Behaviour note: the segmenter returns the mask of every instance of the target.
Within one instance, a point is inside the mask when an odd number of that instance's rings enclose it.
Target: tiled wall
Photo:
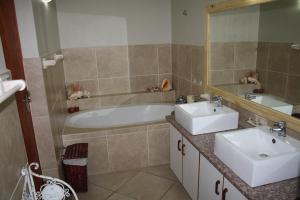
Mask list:
[[[67,85],[74,82],[79,83],[83,86],[83,88],[91,92],[92,95],[102,95],[137,92],[144,91],[149,87],[159,86],[164,78],[172,79],[171,54],[171,45],[167,44],[159,44],[157,45],[148,45],[114,46],[107,47],[85,48],[64,49],[63,53],[65,57],[64,62],[65,76]]]
[[[153,92],[155,93],[145,92],[135,93],[125,94],[107,95],[91,97],[92,98],[81,99],[76,101],[72,101],[68,100],[67,102],[67,106],[70,107],[77,105],[80,107],[80,110],[90,110],[99,108],[110,107],[115,107],[129,105],[145,104],[158,103],[174,103],[175,97],[175,92],[173,89],[172,91],[164,92]]]
[[[64,121],[66,114],[66,102],[64,82],[64,75],[62,61],[58,62],[56,66],[48,68],[44,70],[42,68],[41,58],[29,58],[23,60],[27,85],[30,92],[32,101],[30,105],[34,128],[41,165],[43,173],[47,175],[55,176],[59,176],[60,156],[62,148],[62,133],[64,125]]]
[[[71,145],[71,144],[84,142],[89,144],[88,167],[88,174],[94,174],[105,173],[109,172],[140,168],[148,166],[160,165],[169,163],[169,124],[164,122],[160,123],[122,128],[109,129],[90,132],[65,133],[63,136],[64,145]]]
[[[223,43],[220,42],[216,43],[211,43],[211,49],[210,56],[211,54],[210,63],[210,73],[209,81],[211,85],[218,85],[235,84],[239,83],[239,80],[245,76],[245,74],[251,70],[255,71],[256,67],[257,53],[257,42],[229,42]]]
[[[197,95],[201,94],[203,90],[202,83],[204,76],[203,70],[204,68],[204,50],[203,46],[184,45],[174,44],[172,47],[172,53],[173,85],[176,92],[176,96],[183,95],[188,95],[190,94]]]
[[[298,50],[291,49],[291,43],[277,43],[259,42],[258,47],[257,72],[259,73],[259,78],[266,92],[282,98],[286,100],[290,103],[294,105],[300,105],[300,51]]]
[[[24,181],[21,177],[21,169],[27,164],[27,159],[25,147],[21,128],[19,118],[16,102],[14,97],[10,97],[9,99],[0,104],[0,138],[1,136],[0,145],[0,161],[1,159],[0,174],[1,177],[0,182],[0,199],[10,199],[14,200],[21,199],[22,193],[23,181]],[[21,182],[18,182],[20,178]],[[14,188],[16,190],[14,193]]]

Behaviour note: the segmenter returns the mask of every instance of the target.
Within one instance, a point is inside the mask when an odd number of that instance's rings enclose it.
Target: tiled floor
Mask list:
[[[78,193],[79,200],[191,200],[187,194],[176,178],[172,171],[170,169],[168,165],[164,165],[160,166],[151,167],[139,170],[135,170],[123,172],[89,176],[88,184],[89,190],[87,193]]]

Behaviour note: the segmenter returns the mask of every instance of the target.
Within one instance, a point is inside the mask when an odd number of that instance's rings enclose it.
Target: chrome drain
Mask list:
[[[265,158],[269,157],[269,155],[264,153],[263,153],[257,155],[260,156],[258,157]]]

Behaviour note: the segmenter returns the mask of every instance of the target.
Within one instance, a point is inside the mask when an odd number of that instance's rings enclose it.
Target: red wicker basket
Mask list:
[[[68,146],[67,146],[63,159],[63,163],[66,182],[70,184],[76,192],[87,192],[88,189],[87,184],[87,166],[88,148],[88,144],[86,143],[78,143],[80,144],[75,144]]]

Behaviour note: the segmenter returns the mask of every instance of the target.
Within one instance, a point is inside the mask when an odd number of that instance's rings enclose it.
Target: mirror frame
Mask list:
[[[216,87],[212,86],[211,87],[208,83],[210,60],[210,14],[219,12],[232,10],[265,3],[276,1],[277,0],[228,0],[216,4],[212,4],[207,7],[205,13],[206,22],[205,26],[206,29],[204,55],[205,53],[204,74],[204,85],[205,91],[211,93],[215,95],[220,95],[227,101],[243,108],[271,121],[287,121],[287,127],[296,131],[300,132],[300,119],[293,117],[270,108],[247,100],[243,98],[226,91],[224,91]]]

